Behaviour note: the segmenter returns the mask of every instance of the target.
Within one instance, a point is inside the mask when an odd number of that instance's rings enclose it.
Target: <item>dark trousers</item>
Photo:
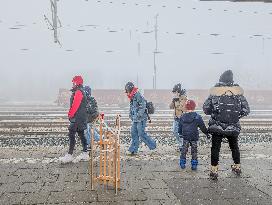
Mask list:
[[[72,124],[74,123],[71,123],[69,129],[69,135],[68,133],[70,143],[69,145],[69,149],[68,154],[73,154],[74,149],[75,147],[76,141],[75,136],[77,132],[79,137],[80,137],[83,149],[83,152],[87,152],[87,141],[84,130],[77,130],[79,129]]]
[[[212,137],[211,157],[211,165],[213,166],[217,166],[219,161],[219,156],[222,140],[224,137],[225,136],[213,134]],[[235,164],[240,164],[240,153],[238,143],[238,137],[234,136],[230,136],[225,138],[229,139],[228,140],[229,146],[231,150],[232,154],[232,157]]]
[[[184,140],[183,143],[181,151],[181,154],[180,159],[186,159],[186,157],[188,150],[188,149],[191,144],[191,150],[192,160],[196,160],[198,159],[197,148],[197,141],[192,141]]]

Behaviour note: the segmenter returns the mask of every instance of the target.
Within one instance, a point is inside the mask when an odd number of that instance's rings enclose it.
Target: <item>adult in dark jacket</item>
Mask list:
[[[226,70],[221,76],[219,81],[210,91],[210,95],[203,105],[203,110],[206,114],[211,116],[208,129],[212,136],[211,161],[211,168],[210,177],[213,179],[217,179],[218,175],[218,168],[219,156],[221,144],[223,138],[228,138],[229,146],[232,152],[232,156],[234,163],[231,167],[234,172],[239,175],[241,172],[240,159],[240,155],[238,143],[238,137],[241,130],[241,126],[239,120],[241,118],[248,115],[250,113],[250,109],[247,101],[244,95],[244,91],[238,84],[234,84],[233,78],[233,74],[231,70]]]
[[[189,146],[191,145],[191,149],[192,161],[191,159],[192,170],[196,170],[197,169],[198,161],[198,154],[197,145],[199,138],[199,128],[206,135],[208,135],[208,131],[204,122],[202,118],[199,114],[194,111],[196,106],[195,102],[193,100],[189,100],[185,103],[185,107],[187,111],[180,117],[179,122],[179,133],[183,138],[183,143],[181,151],[180,162],[180,166],[183,170],[184,169],[186,165],[186,155],[188,151]]]
[[[83,80],[81,76],[75,76],[72,81],[73,85],[73,88],[71,89],[72,93],[70,100],[70,108],[68,113],[68,117],[70,122],[69,128],[69,150],[67,154],[63,157],[59,158],[62,163],[66,163],[74,161],[75,162],[82,160],[86,161],[90,158],[89,157],[87,150],[87,141],[84,132],[87,128],[87,115],[86,108],[87,102],[85,93],[83,89]],[[75,138],[76,133],[77,133],[81,140],[83,151],[80,155],[75,158],[73,157],[73,153],[76,141]]]
[[[148,146],[150,150],[154,150],[156,147],[156,141],[154,140],[149,136],[148,135],[145,130],[148,117],[146,107],[146,101],[144,98],[132,82],[128,82],[125,87],[125,91],[130,101],[130,107],[129,116],[132,122],[131,130],[131,134],[132,138],[131,145],[129,148],[129,153],[130,151],[131,155],[137,154],[140,142],[139,139],[140,138],[142,142],[143,142]]]

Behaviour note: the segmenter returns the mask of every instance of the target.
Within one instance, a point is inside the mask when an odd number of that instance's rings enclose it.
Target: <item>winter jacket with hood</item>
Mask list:
[[[73,131],[79,130],[81,131],[86,129],[87,127],[87,112],[86,107],[87,103],[86,96],[83,90],[83,86],[81,85],[76,85],[72,90],[71,89],[72,93],[70,100],[70,108],[68,113],[68,117],[71,123],[69,129],[75,130]]]
[[[173,100],[169,107],[171,108],[169,109],[174,109],[174,118],[177,119],[175,118],[180,118],[186,110],[185,105],[187,100],[187,96],[185,95],[181,95],[180,94],[179,99],[175,100]]]
[[[229,123],[223,123],[219,121],[220,115],[218,111],[218,106],[220,99],[221,95],[234,95],[238,100],[241,104],[241,109],[239,118],[241,118],[248,115],[250,112],[249,104],[244,96],[244,92],[242,88],[237,84],[233,84],[233,77],[232,70],[231,72],[230,70],[223,73],[220,78],[219,83],[217,83],[214,87],[210,89],[210,95],[203,105],[203,110],[205,114],[210,115],[211,115],[211,117],[209,121],[209,127],[208,129],[211,134],[216,134],[228,136],[237,136],[240,134],[241,130],[241,126],[239,122],[233,124]]]
[[[199,139],[199,132],[198,128],[200,128],[203,133],[207,135],[208,133],[208,131],[204,122],[201,116],[195,112],[188,112],[184,114],[183,114],[179,120],[179,131],[180,137],[181,135],[183,139],[189,141],[198,141]]]
[[[147,118],[146,107],[146,101],[137,88],[134,88],[131,93],[129,97],[130,99],[130,109],[129,116],[132,121],[132,122],[136,122],[147,121],[148,117]]]

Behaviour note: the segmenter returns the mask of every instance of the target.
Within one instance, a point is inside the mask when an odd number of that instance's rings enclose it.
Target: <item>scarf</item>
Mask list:
[[[132,91],[128,94],[127,95],[130,100],[132,100],[132,99],[137,92],[138,92],[138,88],[134,87]]]

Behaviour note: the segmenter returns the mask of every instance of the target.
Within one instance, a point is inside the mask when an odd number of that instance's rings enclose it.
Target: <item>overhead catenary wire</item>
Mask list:
[[[132,34],[135,33],[139,34],[144,37],[155,32],[154,30],[134,28],[134,29],[130,28],[126,28],[122,27],[116,28],[116,26],[89,24],[83,25],[77,26],[69,25],[62,25],[57,15],[56,15],[58,23],[58,28],[62,26],[62,29],[69,29],[80,32],[101,31],[107,32],[114,35],[120,33],[129,32],[130,39],[132,39]],[[272,36],[270,33],[264,33],[258,34],[254,33],[248,34],[226,34],[218,32],[218,33],[213,31],[205,33],[198,32],[176,31],[163,30],[163,26],[160,30],[161,35],[167,34],[168,35],[173,35],[183,37],[190,36],[190,38],[194,35],[198,37],[206,37],[208,36],[224,38],[228,37],[233,38],[238,38],[243,37],[252,39],[253,38],[258,38],[260,37],[266,40],[271,40]],[[119,4],[123,6],[133,5],[142,6],[147,5],[151,5],[148,7],[152,7],[153,5],[149,3],[148,4],[142,3],[122,2]],[[9,28],[13,30],[18,30],[21,28],[27,27],[28,26],[19,22],[15,22],[18,24]],[[46,23],[48,28],[52,30],[52,27],[54,27],[47,18]],[[54,5],[52,7],[53,0],[50,0],[51,4],[51,13],[53,18]],[[92,1],[92,3],[109,3],[109,1],[95,1],[97,2]],[[111,1],[111,4],[117,4],[117,1]],[[193,7],[192,10],[198,10],[198,7]],[[253,13],[261,14],[262,12],[257,11]],[[106,50],[107,53],[113,52],[110,50]],[[213,11],[217,9],[209,9],[209,11]],[[239,10],[239,12],[244,12],[243,10]],[[225,12],[230,10],[224,9]],[[176,6],[181,8],[183,6]],[[19,26],[23,24],[25,26]],[[92,27],[92,30],[88,29]],[[70,48],[66,50],[71,50]],[[170,5],[169,7],[174,5]],[[268,14],[272,14],[272,11],[271,13]],[[46,15],[45,18],[46,20]]]
[[[88,1],[86,2],[97,4],[106,4],[113,5],[113,4],[117,5],[126,6],[145,7],[149,8],[154,7],[154,5],[149,3],[142,3],[144,2],[139,3],[135,3],[131,2],[127,3],[123,2],[107,1],[104,1],[100,0],[98,1]],[[164,4],[156,5],[157,7],[162,8],[173,8],[180,9],[184,8],[182,3],[177,4],[168,6],[167,6]],[[247,13],[247,11],[242,10],[238,9],[240,10],[237,10],[237,13]],[[209,8],[206,10],[211,11],[219,11],[216,9]],[[255,11],[251,12],[254,14],[261,14],[261,12]],[[198,10],[198,8],[197,7],[193,7],[190,9],[194,10]],[[224,12],[230,11],[231,10],[226,9],[223,9]],[[266,13],[272,15],[272,11],[268,13]]]
[[[146,35],[154,33],[154,30],[138,29],[134,29],[121,27],[117,28],[115,26],[103,25],[86,25],[74,26],[70,24],[65,25],[61,25],[63,30],[68,29],[80,32],[86,31],[84,32],[99,31],[97,30],[104,31],[110,33],[117,33],[128,32],[130,37],[131,40],[132,38],[132,32],[135,32],[141,34]],[[171,30],[173,31],[159,29],[161,34],[178,35],[176,36],[188,35],[193,36],[193,35],[197,36],[201,36],[228,37],[233,37],[231,38],[240,37],[250,37],[248,38],[257,37],[263,37],[269,40],[272,38],[272,33],[263,34],[265,33],[258,34],[254,33],[248,34],[231,34],[217,33],[209,32],[203,33],[197,32],[191,33],[193,32],[182,32]],[[44,16],[47,27],[47,28],[52,30],[51,26],[52,24],[48,20],[46,16]],[[28,27],[30,26],[24,24],[23,26],[16,25],[13,27],[8,28],[10,29],[15,29],[13,30],[21,29],[17,27]],[[95,30],[88,30],[87,28],[90,27],[94,29]],[[83,27],[86,27],[84,30]]]

